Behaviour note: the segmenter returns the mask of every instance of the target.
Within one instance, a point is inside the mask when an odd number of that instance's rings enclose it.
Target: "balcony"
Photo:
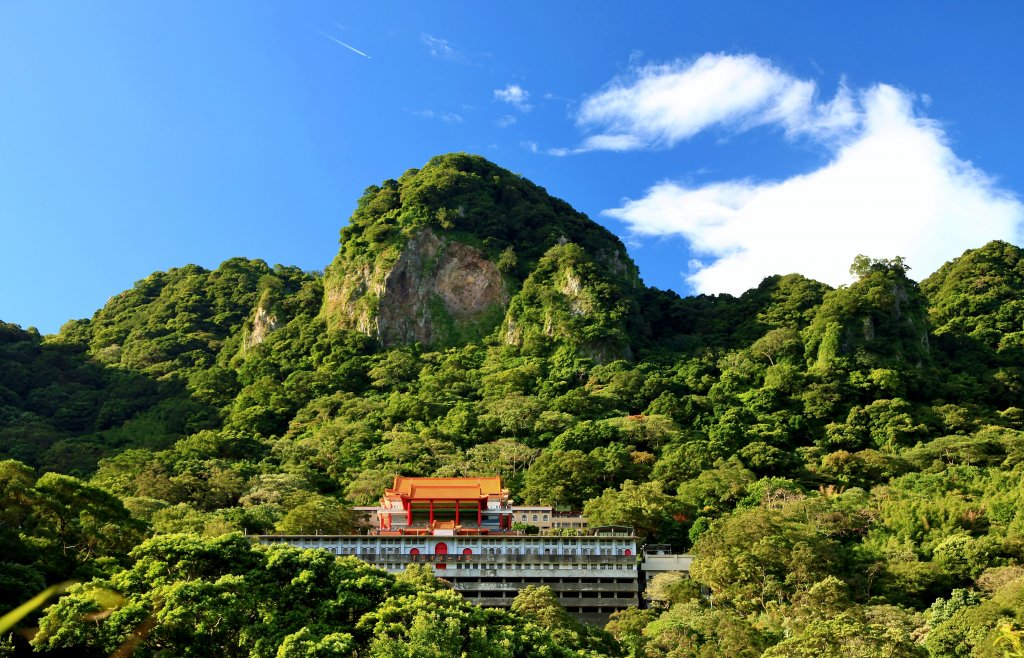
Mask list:
[[[475,565],[481,568],[489,568],[494,565],[527,564],[585,564],[589,565],[604,564],[613,565],[617,564],[634,565],[639,561],[636,555],[564,555],[542,554],[499,555],[477,554],[466,555],[462,554],[432,554],[424,553],[416,555],[389,553],[360,553],[353,555],[369,563],[466,563]]]

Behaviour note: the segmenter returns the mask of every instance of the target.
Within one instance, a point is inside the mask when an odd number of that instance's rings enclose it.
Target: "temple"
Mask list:
[[[358,509],[370,518],[364,534],[340,535],[264,535],[258,539],[265,543],[324,549],[339,556],[354,556],[395,574],[415,563],[431,565],[458,592],[477,605],[508,608],[520,590],[529,585],[548,585],[568,612],[581,620],[604,625],[612,612],[643,604],[640,596],[648,576],[664,570],[689,570],[689,555],[669,555],[663,550],[648,556],[640,554],[632,527],[586,527],[586,520],[577,514],[556,517],[554,508],[541,506],[514,507],[499,477],[467,478],[424,478],[396,477],[393,487],[385,490],[378,507]],[[524,527],[532,525],[531,535],[512,527],[514,519]],[[555,528],[556,523],[570,523],[580,527]]]
[[[379,534],[429,534],[448,535],[481,534],[510,530],[512,525],[512,509],[509,503],[509,491],[502,487],[500,477],[469,478],[414,478],[397,476],[393,487],[384,491],[377,513]]]

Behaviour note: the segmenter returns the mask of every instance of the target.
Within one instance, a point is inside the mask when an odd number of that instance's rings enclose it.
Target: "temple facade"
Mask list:
[[[385,490],[377,512],[379,534],[438,534],[475,534],[506,531],[512,528],[512,510],[507,489],[502,488],[500,477],[472,478],[414,478],[397,476],[393,487]]]

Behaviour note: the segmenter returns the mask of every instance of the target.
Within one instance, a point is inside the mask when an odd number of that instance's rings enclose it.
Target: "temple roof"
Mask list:
[[[413,499],[450,499],[477,499],[493,496],[501,496],[509,494],[507,490],[502,489],[500,477],[468,478],[421,478],[396,476],[393,488],[386,491],[386,495],[394,494]]]

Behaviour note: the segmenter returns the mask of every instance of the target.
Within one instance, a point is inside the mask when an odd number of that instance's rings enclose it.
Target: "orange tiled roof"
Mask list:
[[[501,477],[469,478],[418,478],[397,476],[393,488],[385,492],[389,494],[393,493],[415,499],[477,499],[490,496],[507,495],[507,490],[501,489]]]

